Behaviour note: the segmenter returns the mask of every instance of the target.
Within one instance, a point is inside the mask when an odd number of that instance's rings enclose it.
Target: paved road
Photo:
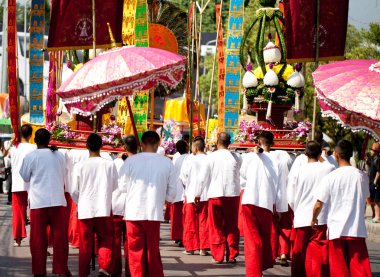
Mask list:
[[[161,252],[165,276],[244,276],[245,271],[244,264],[244,253],[242,243],[240,246],[241,254],[238,258],[238,263],[235,265],[226,264],[218,265],[211,264],[211,257],[202,257],[197,255],[189,256],[182,254],[183,249],[176,246],[169,239],[169,224],[162,224],[161,229]],[[6,199],[2,194],[0,197],[0,276],[5,277],[12,276],[16,277],[31,276],[31,260],[28,241],[23,241],[22,247],[13,247],[11,228],[11,210],[10,206],[5,205]],[[380,244],[376,243],[368,242],[372,270],[374,276],[380,277]],[[78,249],[70,249],[69,260],[69,268],[76,277],[78,268]],[[267,270],[263,276],[290,276],[290,269],[276,265],[273,269]],[[48,256],[48,272],[51,272],[51,267],[52,259]],[[90,276],[97,276],[95,271]]]

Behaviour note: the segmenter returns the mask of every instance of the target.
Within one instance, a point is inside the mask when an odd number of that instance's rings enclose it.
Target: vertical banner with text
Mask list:
[[[225,62],[224,52],[223,37],[223,27],[222,20],[221,7],[220,3],[215,4],[216,16],[216,23],[219,30],[217,40],[217,47],[218,69],[218,90],[217,88],[218,96],[218,132],[222,132],[224,129],[224,125],[225,103],[225,69],[226,71]],[[219,27],[218,25],[219,22]]]

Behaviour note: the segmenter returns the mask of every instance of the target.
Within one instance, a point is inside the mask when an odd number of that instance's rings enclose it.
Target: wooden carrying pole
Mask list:
[[[136,126],[134,119],[133,113],[129,99],[129,97],[126,97],[127,105],[128,110],[132,126],[136,141],[138,148],[140,145],[137,129]]]
[[[149,130],[155,131],[154,130],[154,111],[155,107],[154,98],[154,89],[151,89],[150,92],[150,96],[151,100],[150,105],[150,125]]]

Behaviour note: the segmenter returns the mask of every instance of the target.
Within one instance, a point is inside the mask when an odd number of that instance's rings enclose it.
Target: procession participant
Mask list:
[[[32,273],[36,276],[46,276],[46,263],[48,242],[47,231],[47,227],[49,224],[53,235],[53,274],[60,274],[66,276],[72,276],[67,266],[68,260],[68,245],[66,213],[66,201],[64,193],[64,183],[66,171],[65,160],[64,155],[48,147],[51,135],[46,129],[42,128],[35,133],[35,141],[38,149],[26,155],[19,172],[24,182],[29,182],[28,193],[30,208],[30,247],[32,258]]]
[[[318,222],[318,217],[322,209],[326,209],[327,215],[328,241],[330,272],[330,276],[372,276],[371,271],[367,248],[365,239],[367,235],[364,216],[365,203],[366,199],[369,195],[369,183],[368,176],[363,172],[351,166],[349,162],[353,152],[353,146],[348,140],[340,140],[337,145],[334,154],[339,166],[339,168],[327,175],[322,181],[321,188],[316,194],[317,201],[314,206],[311,225],[314,229]]]
[[[261,276],[263,271],[269,268],[273,267],[272,247],[268,247],[271,243],[272,228],[273,222],[273,207],[278,212],[286,212],[288,207],[286,197],[285,184],[279,181],[279,165],[275,156],[269,152],[274,138],[272,133],[268,131],[264,131],[259,135],[258,144],[264,151],[262,154],[251,153],[247,165],[241,170],[241,174],[246,177],[246,185],[242,200],[243,225],[245,241],[244,245],[246,261],[246,276]]]
[[[176,191],[177,181],[173,164],[168,158],[156,153],[159,145],[160,139],[159,135],[153,131],[148,131],[143,134],[141,143],[143,152],[135,155],[127,159],[124,165],[120,168],[118,186],[121,191],[126,193],[125,213],[124,218],[127,222],[128,255],[130,271],[132,277],[158,277],[163,276],[163,268],[159,251],[160,229],[160,223],[163,219],[162,207],[165,201],[172,202],[176,195]]]
[[[28,197],[27,188],[29,184],[24,182],[19,172],[24,159],[27,154],[36,150],[36,146],[30,143],[29,142],[33,131],[32,126],[28,124],[21,125],[21,143],[16,147],[12,147],[10,151],[11,161],[12,171],[13,169],[12,178],[12,192],[13,196],[12,203],[12,226],[13,230],[14,246],[20,246],[22,239],[27,236],[25,225],[28,201]]]
[[[74,171],[74,187],[73,194],[78,196],[78,214],[80,235],[79,236],[80,241],[79,246],[79,277],[87,277],[90,273],[90,263],[92,254],[94,234],[96,234],[98,245],[99,276],[109,276],[112,269],[112,261],[113,235],[113,224],[111,215],[112,193],[117,187],[117,172],[113,162],[101,157],[100,154],[100,149],[102,145],[102,138],[98,135],[94,133],[89,135],[86,146],[89,151],[89,158],[75,166]]]
[[[208,200],[209,211],[208,212],[211,253],[215,263],[221,263],[224,261],[225,251],[226,249],[226,261],[229,263],[236,263],[236,258],[239,254],[239,250],[238,246],[239,242],[238,215],[239,208],[240,186],[240,175],[239,173],[242,162],[241,157],[235,153],[228,151],[231,140],[230,134],[223,132],[219,134],[217,141],[217,148],[218,150],[208,155],[210,175],[211,179],[207,196]]]
[[[380,223],[380,144],[376,142],[372,144],[370,151],[371,159],[370,158],[369,175],[370,199],[370,203],[373,213],[373,218],[369,222],[376,223]]]
[[[192,147],[192,155],[183,162],[183,164],[180,175],[182,181],[185,189],[185,200],[183,212],[184,221],[183,232],[183,242],[185,249],[184,254],[193,255],[195,250],[199,250],[199,255],[204,256],[210,255],[207,251],[210,247],[208,225],[208,210],[207,193],[210,180],[210,175],[208,169],[208,161],[204,151],[205,149],[205,140],[201,137],[196,137],[193,142]]]
[[[287,188],[288,203],[294,212],[294,221],[295,235],[292,253],[292,266],[291,270],[292,276],[328,276],[327,242],[326,233],[327,227],[326,209],[323,209],[318,218],[318,225],[311,229],[310,224],[313,208],[315,201],[315,196],[321,188],[320,186],[321,180],[336,168],[332,165],[326,162],[322,163],[318,162],[322,152],[319,143],[310,140],[306,145],[305,153],[308,158],[308,163],[301,166],[298,173],[293,179],[289,180]]]
[[[173,164],[175,169],[177,182],[176,196],[171,206],[170,220],[171,228],[171,240],[173,240],[179,245],[177,246],[183,247],[183,207],[184,191],[183,184],[180,178],[180,174],[183,163],[189,156],[188,151],[188,147],[187,143],[183,140],[179,140],[176,144],[176,150],[179,155],[174,161],[173,159]]]
[[[125,210],[125,206],[126,194],[121,192],[118,188],[112,193],[112,209],[113,213],[114,233],[113,262],[113,268],[112,272],[113,276],[121,276],[122,272],[122,263],[121,246],[123,240],[124,242],[124,254],[126,261],[128,261],[128,246],[126,232],[126,223],[123,218]],[[123,137],[124,148],[127,154],[122,154],[121,157],[114,160],[115,165],[118,172],[119,173],[122,166],[127,158],[137,154],[138,148],[136,140],[134,135],[130,135],[124,138]],[[125,265],[125,276],[130,276],[130,272],[128,262],[126,262]]]

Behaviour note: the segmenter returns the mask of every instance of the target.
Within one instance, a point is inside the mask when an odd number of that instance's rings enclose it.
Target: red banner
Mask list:
[[[316,4],[317,0],[283,0],[286,31],[287,57],[288,62],[305,62],[314,61],[316,57],[316,21],[317,17]],[[320,0],[319,21],[319,51],[318,60],[340,60],[344,59],[344,53],[346,38],[349,0]]]
[[[216,49],[218,57],[218,90],[217,88],[218,94],[218,132],[224,131],[224,125],[225,103],[225,60],[224,56],[223,37],[223,26],[221,12],[221,7],[220,3],[215,3],[216,17],[216,23],[219,30],[217,40],[217,49]]]
[[[17,86],[18,82],[17,75],[17,56],[16,36],[17,32],[16,27],[16,0],[8,0],[8,57],[8,88],[9,98],[10,114],[11,124],[14,132],[15,138],[16,143],[20,142],[20,125],[18,97],[18,90]]]
[[[92,48],[93,40],[93,28],[92,5],[92,0],[81,0],[79,4],[77,0],[52,0],[51,19],[49,32],[48,49],[53,50],[84,49],[88,49]],[[111,1],[96,1],[96,42],[97,48],[111,48],[111,39],[107,24],[109,22],[116,43],[120,45],[122,41],[121,35],[122,29],[123,7],[124,0],[115,0]]]

